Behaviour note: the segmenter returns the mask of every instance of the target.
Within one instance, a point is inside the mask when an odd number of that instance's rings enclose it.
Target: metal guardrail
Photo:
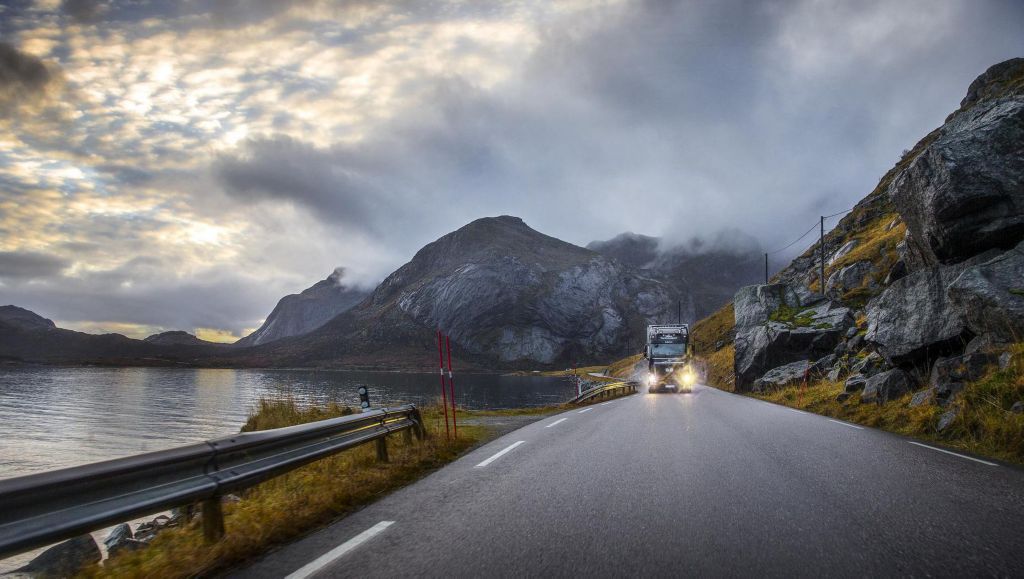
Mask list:
[[[610,396],[614,394],[624,394],[629,391],[637,392],[637,383],[632,381],[621,381],[606,384],[594,388],[588,389],[568,402],[572,404],[577,404],[594,398],[601,395]]]
[[[412,434],[421,439],[427,435],[418,409],[413,404],[391,409],[379,409],[359,414],[272,430],[243,433],[186,446],[0,481],[0,559],[110,525],[180,506],[201,502],[204,534],[208,540],[218,540],[224,533],[220,496],[229,492],[246,488],[327,456],[373,441],[377,441],[377,459],[388,461],[386,435],[402,430],[410,441]]]

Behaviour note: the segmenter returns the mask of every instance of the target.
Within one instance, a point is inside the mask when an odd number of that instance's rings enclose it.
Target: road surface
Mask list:
[[[690,394],[640,394],[547,417],[484,445],[441,470],[324,529],[272,553],[235,574],[240,577],[315,577],[704,576],[963,576],[1024,574],[1024,470],[994,461],[946,452],[894,435],[699,386]]]

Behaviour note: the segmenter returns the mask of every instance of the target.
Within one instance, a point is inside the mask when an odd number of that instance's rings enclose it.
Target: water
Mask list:
[[[337,401],[358,407],[357,386],[367,385],[373,406],[433,402],[440,394],[439,375],[328,371],[135,368],[21,368],[0,370],[0,479],[34,473],[182,445],[237,432],[260,397],[292,396],[302,405]],[[536,406],[567,401],[574,390],[567,380],[553,377],[473,375],[456,375],[457,404],[474,409]]]

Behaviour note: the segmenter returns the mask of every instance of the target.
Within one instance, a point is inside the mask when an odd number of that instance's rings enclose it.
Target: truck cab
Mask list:
[[[647,329],[647,341],[644,354],[648,362],[648,373],[647,380],[649,392],[672,392],[691,391],[696,379],[696,374],[692,366],[689,347],[689,333],[687,324],[675,324],[673,325],[649,325]]]

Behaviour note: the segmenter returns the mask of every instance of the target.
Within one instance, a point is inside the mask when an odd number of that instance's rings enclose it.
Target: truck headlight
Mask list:
[[[655,385],[657,381],[657,377],[655,373],[650,373],[648,376],[648,384],[651,385]]]
[[[696,380],[696,376],[692,371],[688,369],[683,373],[682,378],[684,385],[690,386],[694,384]]]

